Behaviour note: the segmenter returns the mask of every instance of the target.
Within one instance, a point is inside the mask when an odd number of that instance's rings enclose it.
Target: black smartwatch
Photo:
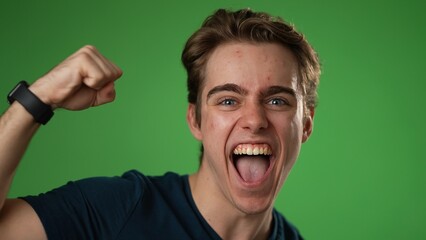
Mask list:
[[[34,117],[35,121],[44,125],[50,120],[54,113],[51,107],[43,102],[33,93],[28,89],[29,85],[26,81],[20,81],[16,86],[7,96],[8,102],[11,104],[16,100]]]

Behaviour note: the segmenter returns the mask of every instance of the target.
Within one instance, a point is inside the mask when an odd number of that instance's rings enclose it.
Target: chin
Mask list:
[[[235,201],[234,204],[235,204],[237,209],[243,213],[247,215],[254,215],[266,213],[272,211],[273,205],[273,200],[269,198],[249,197],[251,198],[240,199]]]

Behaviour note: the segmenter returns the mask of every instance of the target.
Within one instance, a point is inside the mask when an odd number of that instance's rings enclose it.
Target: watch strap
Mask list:
[[[54,113],[51,107],[43,102],[33,93],[28,89],[29,85],[26,81],[20,81],[13,90],[9,93],[8,98],[9,103],[12,104],[16,100],[34,117],[35,121],[44,125],[50,120]]]

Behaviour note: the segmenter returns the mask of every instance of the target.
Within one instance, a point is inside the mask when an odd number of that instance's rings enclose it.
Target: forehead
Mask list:
[[[296,59],[290,50],[278,44],[272,43],[230,43],[221,45],[214,50],[207,62],[205,72],[204,90],[212,88],[216,86],[231,83],[236,84],[242,87],[253,90],[261,90],[270,86],[279,86],[292,87],[297,93],[298,85],[298,67]]]

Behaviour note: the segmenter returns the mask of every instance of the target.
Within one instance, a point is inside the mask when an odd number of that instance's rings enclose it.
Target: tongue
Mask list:
[[[249,182],[256,182],[260,180],[264,175],[269,165],[269,161],[264,157],[258,156],[244,156],[237,159],[236,163],[236,167],[237,169],[244,181]]]

